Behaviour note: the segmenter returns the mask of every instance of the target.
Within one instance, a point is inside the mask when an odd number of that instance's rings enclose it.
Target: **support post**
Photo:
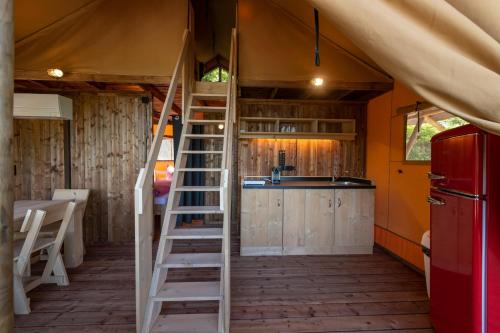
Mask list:
[[[12,247],[13,231],[13,190],[14,168],[12,147],[13,141],[13,90],[14,84],[13,80],[14,64],[13,5],[14,0],[0,0],[0,332],[13,333],[14,318],[13,311],[13,251]]]

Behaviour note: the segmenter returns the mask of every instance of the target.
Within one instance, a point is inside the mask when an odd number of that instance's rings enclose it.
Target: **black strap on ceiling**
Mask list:
[[[315,65],[319,67],[320,65],[319,43],[319,13],[317,9],[315,8],[314,7],[314,11],[315,31]]]

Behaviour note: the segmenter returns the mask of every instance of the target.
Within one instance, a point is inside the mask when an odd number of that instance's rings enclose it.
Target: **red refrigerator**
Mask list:
[[[467,125],[443,132],[432,138],[432,160],[430,173],[431,189],[428,200],[431,205],[431,270],[430,299],[431,319],[437,333],[500,333],[500,137],[489,134],[471,125]]]

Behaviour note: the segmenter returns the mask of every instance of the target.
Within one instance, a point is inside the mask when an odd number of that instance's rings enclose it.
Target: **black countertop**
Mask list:
[[[252,185],[243,183],[242,187],[245,189],[374,189],[375,187],[370,180],[358,178],[346,177],[338,177],[334,183],[331,177],[304,177],[282,176],[280,184],[272,184],[270,181],[270,177],[247,177],[243,180],[269,180],[263,185]]]

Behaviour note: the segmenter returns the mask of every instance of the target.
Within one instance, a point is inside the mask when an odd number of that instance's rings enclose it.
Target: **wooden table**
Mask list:
[[[84,250],[83,239],[82,223],[84,211],[85,201],[80,201],[76,200],[77,204],[73,218],[68,227],[64,241],[64,265],[71,268],[79,266],[83,261]],[[60,216],[60,214],[56,214],[53,212],[59,212],[66,209],[68,200],[21,200],[14,203],[14,231],[19,231],[21,227],[27,211],[29,209],[35,210],[38,209],[46,211],[46,216],[44,220],[44,226],[61,221],[54,216]]]

